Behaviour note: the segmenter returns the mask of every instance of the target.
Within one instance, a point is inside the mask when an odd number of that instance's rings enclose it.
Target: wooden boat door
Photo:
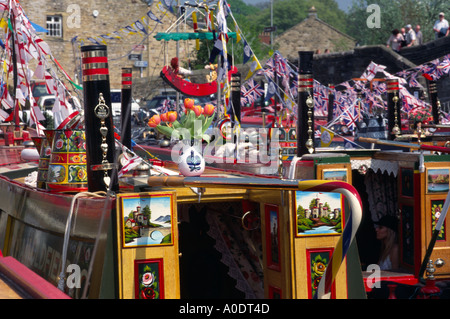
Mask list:
[[[172,191],[159,192],[120,194],[117,198],[117,242],[118,280],[119,298],[124,299],[172,299],[179,298],[180,292],[177,214],[175,201],[176,193]]]

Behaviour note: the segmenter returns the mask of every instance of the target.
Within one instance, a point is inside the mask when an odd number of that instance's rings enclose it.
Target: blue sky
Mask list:
[[[341,193],[324,193],[304,191],[296,191],[296,197],[297,207],[301,204],[305,208],[309,208],[309,205],[314,198],[320,198],[320,202],[325,203],[329,203],[330,209],[341,208],[342,210],[341,199]]]
[[[347,11],[348,7],[350,7],[352,3],[353,0],[335,0],[337,3],[340,9],[344,11]],[[265,2],[269,2],[271,0],[242,0],[246,3],[249,4],[253,4]]]
[[[136,210],[137,205],[141,206],[141,209],[147,205],[150,207],[152,214],[150,219],[154,220],[161,216],[170,215],[170,198],[166,196],[162,197],[150,197],[142,196],[144,197],[130,198],[124,198],[123,203],[124,212],[124,216],[128,216],[129,212]]]

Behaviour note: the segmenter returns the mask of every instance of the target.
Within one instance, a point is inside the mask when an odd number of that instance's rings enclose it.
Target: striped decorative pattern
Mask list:
[[[108,60],[106,53],[106,51],[102,50],[95,50],[91,51],[86,51],[82,52],[82,71],[83,81],[90,81],[105,80],[109,79]]]
[[[122,68],[122,88],[125,89],[131,89],[132,85],[132,69],[130,68]]]
[[[312,74],[299,74],[298,81],[298,91],[301,92],[308,92],[308,91],[312,92],[313,88],[313,84],[314,82]]]

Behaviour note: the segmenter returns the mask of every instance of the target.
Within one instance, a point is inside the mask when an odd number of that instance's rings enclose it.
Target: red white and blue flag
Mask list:
[[[349,129],[350,131],[355,130],[356,126],[356,122],[358,121],[358,111],[356,107],[356,99],[354,103],[344,111],[341,115],[341,117],[346,125]]]

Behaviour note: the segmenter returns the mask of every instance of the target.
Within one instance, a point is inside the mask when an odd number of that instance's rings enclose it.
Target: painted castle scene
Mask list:
[[[147,196],[135,197],[123,198],[122,208],[123,224],[123,243],[124,247],[146,246],[155,245],[172,244],[172,204],[170,196],[159,196],[155,197]]]
[[[342,233],[342,227],[341,218],[343,213],[342,202],[342,195],[338,193],[323,193],[313,192],[297,191],[296,194],[297,220],[297,235],[338,234]]]

